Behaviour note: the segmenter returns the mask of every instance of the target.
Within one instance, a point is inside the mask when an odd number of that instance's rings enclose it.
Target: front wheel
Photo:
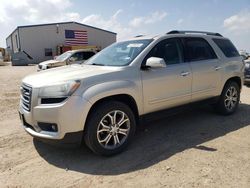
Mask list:
[[[106,102],[99,105],[94,109],[88,118],[84,135],[84,139],[87,146],[93,151],[98,154],[105,155],[111,155],[116,154],[122,151],[128,144],[131,140],[135,132],[136,125],[135,120],[134,114],[128,106],[120,102],[110,101],[111,102]]]
[[[236,82],[230,81],[225,85],[219,100],[216,106],[216,110],[220,113],[224,115],[229,115],[235,112],[238,106],[240,98],[240,90],[239,86]]]

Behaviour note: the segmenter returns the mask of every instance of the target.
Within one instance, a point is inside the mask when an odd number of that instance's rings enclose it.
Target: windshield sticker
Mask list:
[[[141,43],[132,43],[134,44],[130,44],[126,47],[129,48],[139,48],[143,46],[143,44]]]

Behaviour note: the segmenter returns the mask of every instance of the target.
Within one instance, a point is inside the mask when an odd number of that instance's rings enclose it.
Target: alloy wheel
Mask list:
[[[238,93],[236,88],[232,86],[226,91],[224,102],[226,108],[231,111],[233,109],[234,109],[237,104],[238,100]]]
[[[108,113],[102,118],[98,126],[97,131],[97,138],[99,143],[103,148],[108,149],[115,149],[122,145],[126,140],[129,134],[130,128],[130,121],[127,115],[127,114],[122,111],[118,110],[116,110]]]

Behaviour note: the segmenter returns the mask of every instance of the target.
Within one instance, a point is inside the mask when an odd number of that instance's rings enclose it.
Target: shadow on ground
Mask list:
[[[118,155],[111,157],[104,157],[95,155],[84,146],[76,149],[70,149],[58,148],[45,144],[34,139],[34,144],[40,156],[46,160],[49,163],[57,167],[61,168],[89,174],[102,175],[117,175],[147,168],[176,154],[190,148],[200,149],[204,152],[216,152],[218,148],[204,146],[205,142],[224,136],[226,134],[250,125],[250,117],[248,113],[250,112],[250,106],[246,104],[241,104],[238,111],[234,115],[228,116],[221,116],[217,115],[208,107],[198,108],[183,112],[177,115],[156,121],[151,121],[144,125],[137,133],[135,138],[126,151]]]

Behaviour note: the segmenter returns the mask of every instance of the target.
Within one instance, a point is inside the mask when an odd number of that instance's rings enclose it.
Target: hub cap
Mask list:
[[[231,86],[227,91],[226,93],[224,102],[225,106],[228,110],[232,110],[236,105],[238,100],[238,93],[235,87]]]
[[[124,143],[128,136],[130,129],[130,121],[128,117],[124,112],[117,110],[110,112],[103,117],[100,122],[98,126],[97,133],[97,138],[100,145],[106,149],[114,149],[118,147]]]

